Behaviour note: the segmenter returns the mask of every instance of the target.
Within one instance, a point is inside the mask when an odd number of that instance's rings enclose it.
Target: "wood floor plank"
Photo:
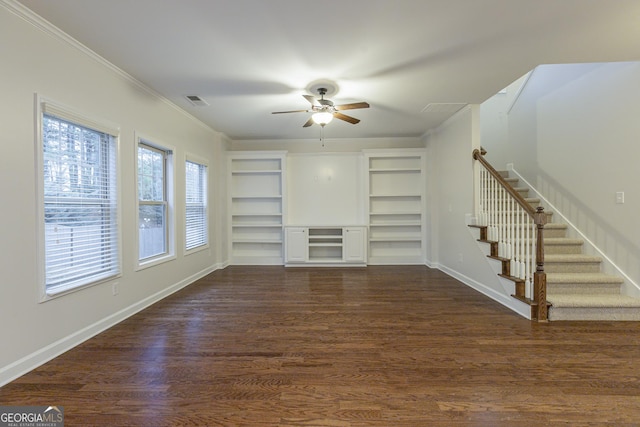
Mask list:
[[[234,266],[215,272],[0,389],[0,405],[63,405],[67,426],[481,426],[597,425],[640,426],[640,322],[557,322],[538,325],[520,317],[441,272],[421,266],[372,266],[365,268],[299,268]]]

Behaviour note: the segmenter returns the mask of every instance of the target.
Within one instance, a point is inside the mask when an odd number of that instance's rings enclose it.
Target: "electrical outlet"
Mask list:
[[[116,282],[112,284],[112,292],[113,296],[114,296],[118,295],[119,291],[119,284]]]

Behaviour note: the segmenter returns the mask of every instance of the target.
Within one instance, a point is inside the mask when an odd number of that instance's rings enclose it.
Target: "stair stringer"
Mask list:
[[[532,185],[521,175],[515,169],[513,163],[510,163],[506,165],[510,176],[518,178],[522,184],[529,188],[541,202],[547,210],[553,211],[555,217],[559,217],[568,228],[572,236],[581,238],[584,242],[583,247],[586,253],[597,255],[602,258],[601,264],[603,272],[610,274],[617,275],[623,278],[624,282],[620,285],[620,294],[636,298],[640,298],[640,285],[633,280],[591,240],[585,235],[547,199]]]

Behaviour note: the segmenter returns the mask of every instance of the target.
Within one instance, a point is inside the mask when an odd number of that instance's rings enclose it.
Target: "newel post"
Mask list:
[[[534,221],[537,227],[536,246],[536,270],[534,274],[534,300],[537,304],[537,322],[544,322],[548,321],[548,310],[546,298],[546,274],[544,270],[544,240],[543,236],[544,226],[546,223],[546,215],[543,207],[537,207],[534,217]]]

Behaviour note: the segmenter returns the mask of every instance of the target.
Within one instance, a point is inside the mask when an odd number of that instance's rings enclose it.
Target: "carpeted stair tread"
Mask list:
[[[621,277],[609,275],[601,273],[547,273],[547,283],[568,284],[578,283],[589,284],[621,284],[625,281]]]
[[[546,300],[553,304],[554,308],[572,307],[597,308],[613,308],[617,307],[626,308],[640,308],[640,298],[635,298],[623,295],[603,294],[569,295],[556,294],[552,295],[548,295]]]

